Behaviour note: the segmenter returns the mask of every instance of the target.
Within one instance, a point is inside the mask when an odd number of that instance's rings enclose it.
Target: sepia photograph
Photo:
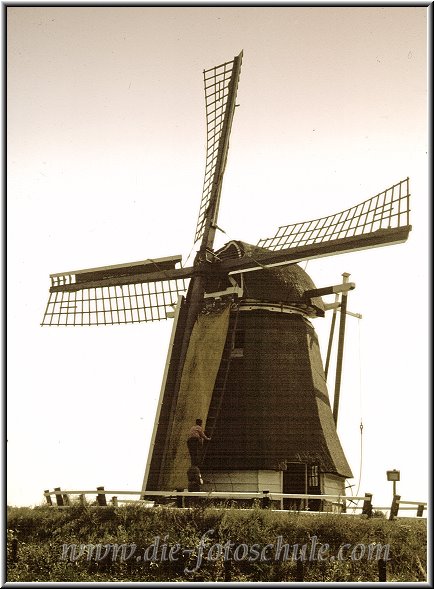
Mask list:
[[[427,560],[427,514],[429,499],[429,309],[428,6],[412,4],[231,6],[119,5],[24,5],[4,4],[6,196],[5,201],[5,382],[6,526],[4,582],[136,583],[199,582],[430,582]]]

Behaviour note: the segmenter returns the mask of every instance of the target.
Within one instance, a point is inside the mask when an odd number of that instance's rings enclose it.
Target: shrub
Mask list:
[[[104,508],[76,505],[60,510],[55,507],[8,508],[8,580],[17,582],[164,581],[296,581],[303,571],[304,581],[363,581],[374,582],[378,580],[378,561],[374,558],[351,558],[350,550],[358,545],[371,546],[374,555],[377,546],[389,545],[388,580],[401,581],[425,580],[426,560],[426,520],[403,518],[391,522],[383,518],[354,517],[332,514],[307,515],[265,510],[255,507],[251,510],[198,506],[185,510],[167,507],[145,508],[141,504]],[[77,544],[76,558],[61,558],[64,544]],[[304,563],[293,559],[296,543],[299,551],[304,544]],[[326,559],[311,558],[313,544],[316,551],[322,550]],[[351,545],[340,560],[334,558],[345,544]],[[177,544],[180,549],[172,554],[178,558],[169,560],[169,553]],[[13,561],[13,543],[18,544],[17,560]],[[157,558],[151,559],[154,543],[158,543]],[[282,557],[285,552],[284,544],[289,546],[286,560]],[[121,559],[122,550],[132,557]],[[275,559],[279,545],[281,558]],[[166,558],[161,558],[162,550],[166,551]],[[230,559],[225,561],[225,549]],[[146,549],[149,559],[145,559]]]

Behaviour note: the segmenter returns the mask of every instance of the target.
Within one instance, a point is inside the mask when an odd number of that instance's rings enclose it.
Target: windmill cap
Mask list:
[[[250,298],[267,302],[302,306],[310,317],[324,316],[325,308],[321,297],[316,297],[311,300],[311,304],[306,309],[306,301],[303,297],[305,291],[316,289],[315,284],[307,273],[297,264],[293,263],[287,266],[271,267],[243,273],[244,278],[245,290]],[[255,254],[269,250],[239,241],[232,240],[215,253],[221,259],[233,259],[245,257],[255,258]]]

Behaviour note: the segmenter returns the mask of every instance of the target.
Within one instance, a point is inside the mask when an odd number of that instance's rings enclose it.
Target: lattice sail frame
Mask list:
[[[293,248],[335,240],[373,233],[382,229],[400,228],[410,226],[409,218],[410,208],[409,177],[373,197],[351,208],[329,216],[309,221],[279,227],[274,237],[262,239],[256,245],[274,251],[286,248]]]
[[[238,80],[232,80],[233,75],[237,75],[234,67],[235,59],[234,60],[209,69],[204,71],[204,79],[206,114],[207,132],[206,162],[203,188],[194,241],[196,243],[204,234],[207,215],[217,175],[223,171],[217,167],[221,143],[224,139],[223,134],[225,118],[228,106],[228,100],[231,81],[235,86],[235,95]],[[229,134],[230,127],[226,130]],[[242,53],[238,58],[242,59]]]
[[[168,318],[173,311],[179,297],[187,291],[188,279],[177,279],[156,282],[138,283],[90,288],[84,288],[74,291],[59,291],[50,293],[45,313],[41,325],[60,326],[83,326],[125,324],[164,320]],[[62,284],[73,284],[73,275],[64,274],[51,277],[52,286],[58,286]]]

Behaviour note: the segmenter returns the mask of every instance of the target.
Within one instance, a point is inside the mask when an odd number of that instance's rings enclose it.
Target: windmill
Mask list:
[[[204,71],[207,135],[205,175],[194,242],[200,244],[192,266],[181,267],[182,256],[148,259],[130,263],[52,274],[49,298],[42,325],[67,326],[136,323],[174,318],[173,326],[142,491],[184,489],[190,462],[185,442],[187,433],[197,417],[203,418],[211,441],[205,445],[201,467],[208,489],[226,491],[269,491],[319,494],[344,493],[345,479],[353,477],[336,432],[339,396],[336,390],[332,414],[317,336],[309,319],[323,316],[328,308],[321,296],[341,292],[341,326],[346,314],[346,294],[355,286],[345,278],[342,284],[318,289],[297,262],[351,251],[405,242],[409,233],[409,182],[408,177],[356,206],[322,218],[280,227],[274,236],[252,245],[234,239],[214,252],[220,198],[243,55],[242,52],[231,61]]]

